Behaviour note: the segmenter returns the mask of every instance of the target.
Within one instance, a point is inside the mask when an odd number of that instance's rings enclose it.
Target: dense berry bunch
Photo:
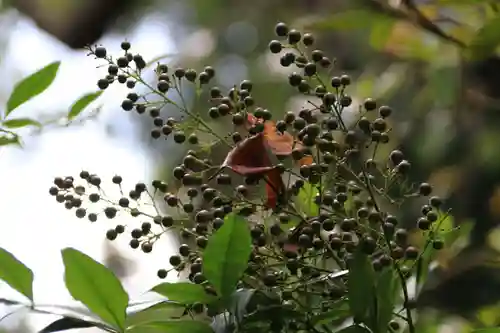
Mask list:
[[[215,86],[207,88],[211,105],[206,109],[207,117],[198,115],[167,97],[167,93],[174,91],[180,94],[181,81],[186,81],[202,89],[210,83],[216,72],[209,66],[199,73],[195,69],[170,68],[165,64],[156,64],[157,81],[152,85],[141,78],[141,73],[148,65],[140,55],[132,55],[129,42],[122,43],[123,55],[113,60],[103,47],[90,48],[91,54],[108,61],[108,75],[97,83],[102,90],[117,80],[132,89],[139,83],[149,88],[148,94],[160,96],[160,102],[148,102],[148,98],[131,91],[122,102],[122,110],[149,114],[153,119],[152,138],[170,138],[177,144],[190,145],[181,163],[172,170],[173,177],[167,181],[156,180],[149,186],[139,183],[127,193],[120,188],[123,197],[116,200],[103,196],[100,177],[84,171],[79,175],[84,185],[79,185],[73,177],[56,178],[49,192],[68,209],[75,209],[76,216],[94,222],[104,216],[108,219],[126,213],[138,218],[138,224],[133,226],[116,225],[105,234],[110,241],[123,233],[131,235],[130,246],[147,253],[152,251],[154,242],[167,230],[178,230],[183,240],[177,254],[170,257],[170,265],[177,271],[188,270],[190,281],[206,286],[208,292],[214,293],[202,272],[202,255],[211,238],[224,225],[226,215],[234,213],[247,217],[253,246],[247,269],[238,287],[273,290],[282,304],[291,309],[301,308],[300,301],[310,294],[319,295],[322,299],[302,317],[287,321],[268,318],[271,330],[279,333],[285,324],[292,332],[308,328],[310,314],[330,311],[348,292],[348,269],[358,264],[356,254],[361,253],[368,258],[374,274],[381,274],[390,267],[404,281],[415,272],[416,262],[430,246],[437,250],[444,246],[439,234],[439,225],[445,217],[440,197],[432,196],[422,208],[422,216],[414,223],[429,239],[421,248],[410,242],[409,231],[402,228],[398,216],[398,205],[408,198],[432,195],[432,186],[426,183],[415,186],[406,179],[411,165],[400,150],[392,150],[386,157],[380,152],[390,139],[392,109],[368,97],[357,107],[348,92],[352,80],[348,74],[339,73],[326,80],[324,70],[335,71],[334,64],[321,50],[314,48],[315,38],[280,23],[275,28],[278,39],[269,42],[269,51],[280,55],[280,65],[295,68],[287,77],[289,85],[308,98],[308,106],[279,116],[259,104],[251,94],[257,87],[246,79],[226,92]],[[212,163],[210,148],[216,144],[227,146],[227,155],[223,163]],[[226,135],[217,133],[204,119],[227,121],[233,129]],[[173,105],[183,112],[184,118],[162,118],[160,110],[165,105]],[[144,197],[155,203],[156,214],[144,213],[139,204]],[[103,200],[106,207],[88,213],[87,206]],[[200,132],[212,137],[206,143],[199,138]],[[168,269],[158,270],[159,278],[166,277]],[[121,177],[115,176],[111,181],[121,187]],[[393,332],[400,324],[391,320],[390,328]],[[410,307],[405,284],[405,307]],[[354,318],[363,324],[366,318]]]

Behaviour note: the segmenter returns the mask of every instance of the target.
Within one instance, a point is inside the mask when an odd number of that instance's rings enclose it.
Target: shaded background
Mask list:
[[[500,182],[499,113],[500,61],[494,57],[478,62],[463,61],[459,56],[456,39],[467,42],[486,17],[497,10],[495,6],[476,8],[465,6],[437,5],[437,1],[418,1],[421,11],[452,38],[448,40],[425,27],[418,27],[392,13],[389,4],[397,5],[399,1],[389,1],[385,8],[377,7],[374,13],[358,6],[356,11],[344,12],[368,1],[327,0],[186,0],[142,1],[13,0],[3,1],[0,22],[0,100],[5,103],[15,82],[52,61],[62,60],[61,69],[54,85],[45,93],[16,111],[16,115],[45,119],[58,118],[83,93],[96,90],[96,81],[107,73],[80,48],[90,43],[104,44],[111,54],[118,54],[120,42],[127,38],[132,44],[133,52],[140,52],[147,61],[157,58],[171,65],[200,69],[210,64],[217,70],[216,85],[227,90],[244,79],[251,79],[256,87],[254,95],[258,104],[266,107],[277,116],[287,111],[299,111],[308,101],[298,96],[284,78],[295,69],[279,67],[279,57],[266,51],[277,21],[285,21],[295,28],[316,33],[317,46],[337,61],[332,74],[349,73],[355,82],[350,90],[356,102],[370,96],[394,107],[392,142],[383,149],[402,148],[412,163],[411,178],[416,181],[428,180],[435,186],[436,194],[447,198],[457,224],[471,219],[474,223],[473,241],[481,244],[487,231],[496,224],[500,211]],[[165,239],[151,255],[129,250],[126,239],[106,246],[104,233],[118,221],[90,224],[75,217],[56,204],[47,192],[54,176],[75,175],[82,169],[88,169],[109,180],[115,173],[121,174],[130,185],[142,180],[149,182],[154,178],[168,179],[172,168],[180,161],[183,148],[166,141],[149,139],[153,121],[146,116],[122,112],[119,106],[127,93],[127,88],[111,86],[94,105],[94,116],[83,124],[62,128],[54,127],[36,135],[26,133],[24,150],[11,147],[0,148],[0,245],[13,253],[35,271],[35,298],[38,303],[61,304],[72,300],[63,286],[60,248],[73,246],[119,270],[132,297],[137,298],[157,282],[156,269],[168,267],[168,257],[175,247],[175,239]],[[8,327],[6,332],[28,332],[50,322],[52,318],[32,316],[20,313],[0,322]],[[403,210],[402,220],[412,228],[422,202],[414,202]],[[192,101],[192,106],[207,114],[203,94],[200,102]],[[19,297],[6,287],[1,286],[1,297]],[[118,216],[120,223],[127,223],[125,216]],[[164,115],[175,112],[166,107]],[[187,99],[195,94],[187,90]]]

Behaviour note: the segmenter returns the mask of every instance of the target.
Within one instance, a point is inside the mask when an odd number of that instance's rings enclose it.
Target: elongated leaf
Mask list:
[[[500,333],[500,327],[497,327],[493,328],[485,328],[473,330],[471,333]]]
[[[141,333],[145,331],[143,330],[148,330],[148,332],[152,332],[179,333],[213,333],[213,329],[206,323],[200,321],[190,320],[171,320],[169,321],[164,321],[150,322],[138,325],[130,328],[126,332],[135,333]]]
[[[365,320],[369,313],[374,313],[373,308],[375,296],[374,279],[374,274],[372,266],[368,260],[368,256],[361,251],[361,249],[357,249],[352,260],[349,264],[348,287],[348,296],[350,308],[354,316],[361,320]]]
[[[396,302],[396,298],[398,290],[398,277],[396,272],[392,268],[387,268],[382,272],[381,272],[377,278],[376,290],[377,296],[377,319],[379,331],[382,332],[386,331],[389,323],[392,318],[393,309]]]
[[[161,302],[145,309],[135,312],[129,314],[126,321],[126,326],[128,327],[135,326],[146,323],[151,322],[155,322],[167,320],[178,319],[184,314],[185,308],[182,304],[171,302]]]
[[[192,304],[196,302],[207,304],[215,300],[215,297],[206,293],[204,288],[200,285],[195,284],[187,282],[180,282],[178,283],[163,283],[156,286],[151,290],[162,295],[166,297],[171,301],[176,302],[183,304]]]
[[[25,78],[16,85],[8,100],[5,116],[9,115],[16,108],[46,90],[54,80],[57,74],[60,65],[59,61],[50,64]]]
[[[347,300],[342,300],[337,302],[336,306],[332,309],[328,311],[319,314],[311,318],[311,323],[314,325],[327,323],[340,320],[343,321],[352,316],[349,310],[349,306]]]
[[[500,43],[500,14],[491,19],[486,22],[476,33],[469,45],[466,53],[469,58],[477,60],[482,59],[489,56],[493,54],[495,50]]]
[[[17,135],[15,136],[11,136],[3,135],[5,136],[0,136],[0,146],[11,145],[20,145],[19,137]]]
[[[13,255],[9,252],[2,248],[0,248],[0,279],[7,283],[11,287],[25,296],[33,302],[33,281],[34,275],[31,269],[28,268]]]
[[[27,118],[14,118],[16,119],[11,119],[3,121],[1,124],[7,128],[12,129],[19,128],[27,126],[32,126],[41,127],[41,123],[33,119]]]
[[[98,92],[89,93],[82,96],[72,105],[68,114],[68,120],[71,120],[79,115],[85,108],[87,106],[99,97],[102,93],[102,91],[96,91]]]
[[[72,248],[66,248],[62,250],[62,255],[65,268],[65,280],[66,286],[73,298],[80,301],[107,323],[117,328],[122,332],[125,330],[126,309],[128,304],[129,298],[118,278],[107,268],[81,252]]]
[[[317,216],[319,207],[314,200],[319,192],[317,187],[309,183],[305,183],[303,187],[301,188],[297,197],[297,204],[300,208],[308,217]]]
[[[94,327],[101,328],[107,331],[112,331],[101,323],[99,323],[71,317],[64,317],[53,322],[38,332],[41,333],[50,333],[63,331],[72,329],[81,328],[87,328]]]
[[[215,234],[210,237],[208,244],[203,254],[203,272],[205,276],[222,298],[227,299],[235,289],[238,280],[243,274],[247,267],[248,261],[251,251],[251,237],[247,221],[242,217],[233,213],[226,216],[224,224]]]

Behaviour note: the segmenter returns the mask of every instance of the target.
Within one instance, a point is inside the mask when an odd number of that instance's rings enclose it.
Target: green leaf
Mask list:
[[[7,102],[7,108],[5,113],[5,117],[9,115],[16,108],[46,90],[54,80],[57,74],[60,65],[59,61],[50,64],[27,77],[18,83],[16,85]]]
[[[459,73],[456,67],[451,67],[447,66],[435,68],[429,68],[428,79],[428,84],[426,90],[436,107],[443,108],[449,107],[456,102],[456,98],[459,92],[459,80],[460,82]]]
[[[389,323],[392,318],[394,306],[396,302],[396,298],[398,295],[399,278],[395,270],[392,268],[387,268],[382,272],[381,272],[377,278],[376,288],[377,300],[377,325],[380,332],[386,331]]]
[[[223,299],[228,299],[234,290],[239,279],[243,274],[247,267],[249,257],[252,249],[251,244],[251,237],[247,221],[241,216],[233,213],[226,216],[223,226],[213,235],[209,239],[208,244],[203,254],[203,271],[204,275]]]
[[[71,120],[79,115],[88,105],[99,97],[102,93],[102,91],[96,91],[98,92],[89,93],[82,96],[76,101],[74,103],[71,107],[67,117],[68,117],[68,120]]]
[[[148,332],[183,333],[213,333],[213,329],[206,323],[200,321],[190,320],[168,320],[164,321],[150,322],[138,325],[130,328],[126,332],[133,333],[141,333],[148,329]]]
[[[333,321],[344,320],[348,318],[351,314],[349,310],[349,307],[347,299],[342,300],[337,302],[335,308],[325,312],[323,312],[311,318],[311,325],[325,324]]]
[[[25,296],[33,302],[33,283],[34,275],[31,269],[27,267],[21,262],[13,255],[9,252],[2,248],[0,248],[0,279],[7,283],[11,287]]]
[[[13,144],[20,145],[19,137],[17,135],[15,136],[11,136],[3,135],[5,136],[0,136],[0,146],[10,145]]]
[[[471,333],[500,333],[500,327],[497,327],[493,328],[485,328],[473,330]]]
[[[396,22],[395,20],[387,18],[388,17],[384,17],[374,22],[370,30],[369,40],[370,46],[376,50],[381,50],[385,47],[388,40]]]
[[[164,320],[168,320],[180,318],[183,314],[186,308],[181,304],[167,301],[156,304],[145,309],[131,313],[127,316],[126,323],[126,327],[136,326],[142,324],[150,322],[156,322]]]
[[[390,18],[389,16],[365,9],[354,9],[335,14],[330,16],[326,19],[313,24],[313,27],[317,29],[336,30],[347,30],[368,29],[381,22],[386,22],[390,21],[395,22],[395,19]]]
[[[487,4],[491,4],[496,2],[496,0],[436,0],[436,4],[440,4],[442,5],[446,4],[451,5],[470,5]]]
[[[66,286],[73,298],[80,301],[105,322],[117,328],[122,333],[125,329],[126,309],[128,305],[129,297],[117,277],[107,268],[81,252],[72,248],[66,248],[62,250],[62,255],[65,268],[65,280]]]
[[[373,313],[372,309],[376,295],[374,285],[374,275],[373,268],[369,260],[367,255],[362,252],[361,249],[357,249],[354,254],[354,256],[349,264],[348,287],[348,293],[349,305],[353,315],[361,320],[367,319],[369,313]]]
[[[319,209],[318,205],[315,202],[315,198],[318,193],[318,188],[310,183],[306,182],[299,192],[296,203],[300,208],[303,213],[310,217],[317,216]]]
[[[6,127],[6,128],[13,129],[19,128],[27,126],[31,126],[42,127],[41,123],[33,119],[27,118],[14,118],[16,119],[11,119],[3,121],[2,125]]]
[[[466,51],[466,55],[471,59],[477,60],[485,58],[493,54],[495,50],[500,43],[500,14],[487,21],[477,32],[470,42]]]
[[[152,292],[153,291],[167,297],[169,301],[177,302],[183,304],[192,304],[198,302],[205,304],[210,303],[216,299],[213,295],[207,294],[203,286],[187,282],[179,282],[177,283],[162,283],[152,288]]]

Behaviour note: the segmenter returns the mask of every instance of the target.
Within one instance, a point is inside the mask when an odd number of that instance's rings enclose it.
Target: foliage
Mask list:
[[[17,130],[30,127],[34,127],[39,131],[52,125],[62,123],[66,126],[70,124],[86,107],[100,96],[102,91],[95,92],[86,94],[79,98],[70,108],[66,115],[46,122],[42,122],[35,119],[25,117],[13,118],[14,112],[25,103],[31,100],[42,93],[49,88],[56,78],[60,66],[60,62],[53,62],[33,73],[16,84],[8,99],[7,104],[3,112],[0,112],[0,146],[11,145],[21,145],[21,137]]]
[[[151,289],[166,299],[146,309],[130,311],[129,297],[118,279],[104,266],[71,247],[62,251],[66,288],[87,308],[76,314],[64,313],[62,318],[41,330],[47,333],[82,327],[96,327],[108,332],[252,332],[259,330],[278,332],[417,332],[423,307],[416,295],[429,279],[431,265],[445,248],[451,248],[466,235],[454,226],[441,198],[432,195],[432,186],[427,183],[414,184],[407,178],[411,165],[401,150],[393,149],[383,155],[383,148],[390,143],[390,120],[394,115],[392,108],[368,97],[358,108],[349,93],[351,78],[343,73],[325,79],[326,70],[335,70],[333,63],[322,51],[314,48],[315,38],[279,23],[274,31],[280,39],[271,41],[268,47],[272,53],[280,53],[280,66],[298,68],[286,79],[295,91],[309,100],[309,106],[275,120],[272,112],[258,105],[252,93],[259,88],[246,79],[226,93],[210,84],[216,73],[209,65],[200,72],[180,67],[173,69],[164,63],[156,63],[156,84],[149,84],[142,75],[149,65],[139,54],[132,55],[129,42],[122,42],[123,55],[113,59],[102,46],[89,47],[90,54],[108,63],[108,75],[97,83],[102,91],[116,81],[132,89],[141,84],[149,90],[147,94],[128,93],[121,106],[124,111],[150,115],[153,119],[152,139],[170,141],[190,147],[180,166],[174,167],[172,181],[154,180],[149,187],[141,181],[127,193],[121,189],[122,178],[117,175],[110,180],[125,194],[117,200],[104,196],[102,178],[84,170],[77,176],[57,177],[49,191],[56,201],[75,211],[75,216],[95,222],[101,218],[114,219],[119,213],[151,219],[135,229],[118,224],[105,234],[110,241],[129,231],[131,247],[149,253],[162,235],[173,230],[179,231],[185,242],[169,260],[171,268],[158,270],[158,278],[164,278],[172,271],[189,271],[188,281],[158,284]],[[5,118],[18,106],[45,90],[54,79],[59,65],[51,64],[17,84],[4,114]],[[0,278],[33,302],[33,273],[11,254],[3,249],[0,255]],[[490,54],[499,41],[492,32],[493,18],[478,33],[463,53],[474,57]],[[208,115],[194,112],[186,104],[180,88],[190,84],[198,94],[209,91]],[[402,226],[398,212],[402,204],[417,197],[427,198],[421,209],[421,215],[409,229]],[[101,94],[97,92],[82,96],[71,108],[67,116],[70,121]],[[158,209],[153,217],[140,209],[147,198],[162,202],[176,217]],[[1,124],[8,129],[39,124],[32,119],[6,119]],[[210,150],[217,144],[227,148],[224,160],[218,164],[211,161]],[[166,105],[177,107],[183,117],[163,119],[159,110]],[[212,128],[219,122],[232,130],[224,136]],[[91,205],[100,201],[108,203],[104,211],[92,211]],[[36,304],[28,304],[32,311],[44,313]],[[496,332],[499,328],[483,328],[475,332]],[[347,122],[347,112],[355,115],[355,122]],[[181,102],[174,101],[171,93],[178,93]],[[410,290],[414,279],[417,292]],[[20,305],[4,299],[5,304]]]

